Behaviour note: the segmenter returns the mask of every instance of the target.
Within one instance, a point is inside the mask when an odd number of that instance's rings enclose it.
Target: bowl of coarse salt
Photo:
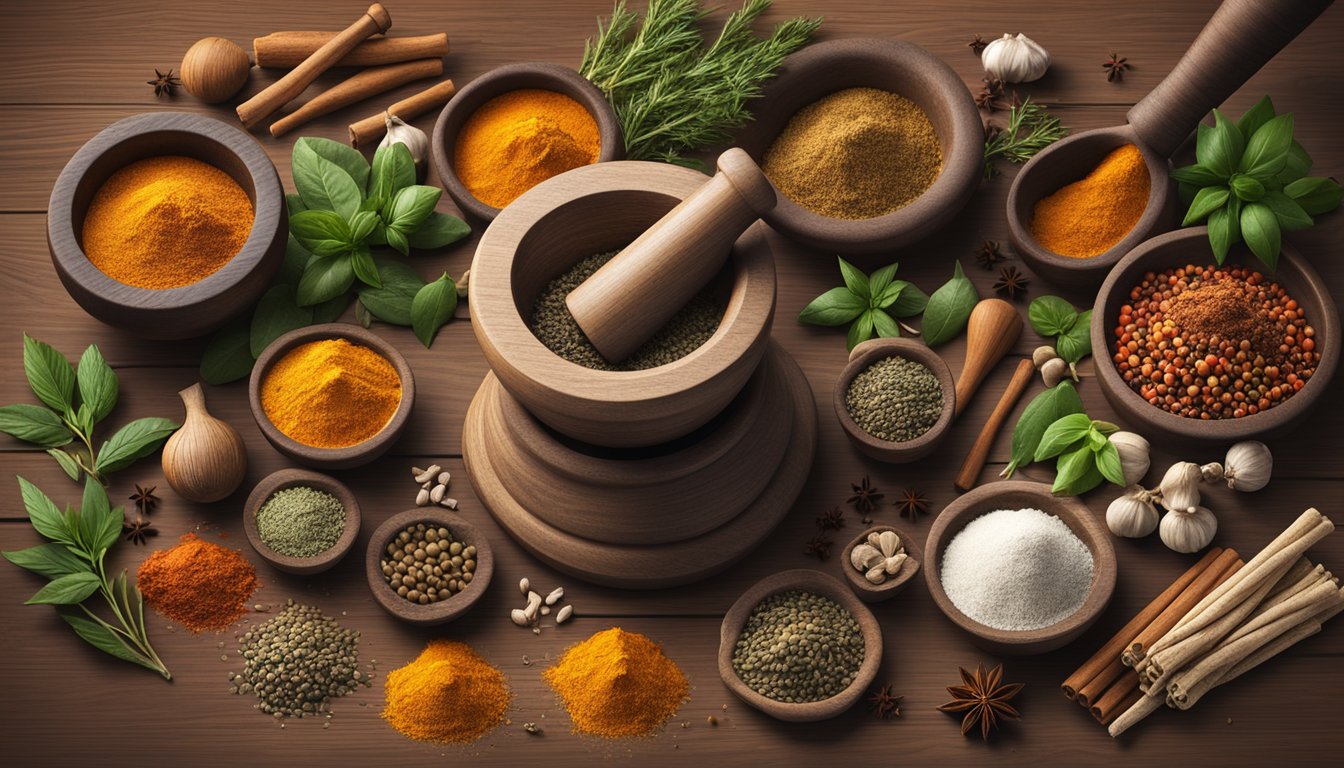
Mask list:
[[[1057,649],[1076,639],[1096,621],[1111,599],[1116,581],[1116,558],[1108,532],[1082,502],[1075,498],[1054,496],[1048,485],[1019,481],[998,481],[970,491],[946,507],[933,523],[925,547],[924,574],[930,594],[941,611],[986,650],[1007,655],[1031,655]]]

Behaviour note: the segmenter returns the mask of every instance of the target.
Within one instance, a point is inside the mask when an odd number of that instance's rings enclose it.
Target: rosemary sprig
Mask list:
[[[991,178],[999,172],[994,163],[995,158],[1001,157],[1015,164],[1024,163],[1046,146],[1068,135],[1067,129],[1062,126],[1058,117],[1051,115],[1044,105],[1032,102],[1028,96],[1021,105],[1010,108],[1008,126],[987,139],[984,152],[985,178]]]
[[[804,46],[821,23],[821,19],[793,18],[775,27],[768,37],[760,38],[751,30],[752,23],[771,6],[771,0],[750,0],[728,17],[717,39],[708,48],[697,26],[709,13],[695,0],[651,0],[642,19],[618,0],[609,19],[599,22],[598,36],[586,42],[580,73],[600,88],[611,102],[624,131],[627,158],[699,165],[684,154],[707,146],[729,142],[733,131],[752,117],[745,104],[760,93],[762,87],[786,56]]]

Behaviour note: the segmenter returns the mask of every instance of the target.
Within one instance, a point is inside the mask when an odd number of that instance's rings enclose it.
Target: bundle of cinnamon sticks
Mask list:
[[[1330,520],[1311,508],[1250,561],[1243,563],[1234,550],[1214,548],[1167,588],[1061,685],[1064,694],[1084,706],[1115,738],[1165,704],[1176,709],[1189,709],[1213,688],[1234,679],[1321,629],[1323,623],[1344,609],[1344,592],[1331,572],[1308,561],[1302,554],[1334,529]]]

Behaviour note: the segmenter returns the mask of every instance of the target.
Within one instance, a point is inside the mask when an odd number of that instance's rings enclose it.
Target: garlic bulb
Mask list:
[[[1126,485],[1132,485],[1138,483],[1147,473],[1150,467],[1150,444],[1144,437],[1132,432],[1118,431],[1111,434],[1108,439],[1116,448],[1121,461],[1123,474]]]
[[[1007,83],[1031,82],[1038,79],[1045,74],[1050,64],[1050,56],[1044,48],[1023,34],[1019,34],[1015,37],[1006,33],[1003,37],[989,43],[981,53],[982,64],[987,72],[994,78]]]
[[[1124,494],[1112,501],[1106,512],[1106,521],[1109,529],[1117,536],[1135,538],[1147,536],[1155,530],[1159,523],[1159,514],[1153,503],[1151,493],[1136,485],[1131,485]]]
[[[165,443],[162,454],[162,468],[166,480],[177,494],[190,501],[204,503],[218,501],[232,494],[242,482],[247,466],[246,448],[237,431],[229,424],[209,414],[201,387],[198,383],[178,393],[186,408],[184,423]]]
[[[1272,455],[1269,449],[1264,443],[1257,441],[1244,441],[1233,445],[1227,453],[1223,467],[1223,477],[1229,486],[1237,491],[1252,492],[1262,489],[1269,481],[1272,473],[1273,463]]]
[[[1185,553],[1197,552],[1210,544],[1218,528],[1216,518],[1208,508],[1195,506],[1192,511],[1170,511],[1162,518],[1159,533],[1164,544],[1175,551]]]
[[[1178,462],[1167,470],[1159,487],[1163,506],[1169,510],[1187,512],[1193,511],[1200,504],[1200,495],[1198,488],[1202,475],[1200,466],[1191,462]]]
[[[428,138],[425,132],[405,122],[400,118],[385,112],[386,134],[377,148],[381,149],[399,143],[406,145],[415,164],[418,178],[425,166],[425,162],[428,152]]]

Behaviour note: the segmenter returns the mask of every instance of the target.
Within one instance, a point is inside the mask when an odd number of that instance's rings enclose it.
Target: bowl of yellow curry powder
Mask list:
[[[58,275],[71,296],[90,316],[144,338],[170,339],[195,337],[211,331],[253,304],[270,283],[283,258],[288,224],[282,186],[274,166],[258,143],[238,129],[212,118],[186,113],[166,112],[132,116],[111,125],[85,144],[68,162],[51,192],[47,225],[48,245]]]
[[[370,331],[353,324],[332,323],[312,326],[287,333],[268,345],[256,362],[249,381],[249,398],[253,415],[264,436],[277,450],[299,463],[315,468],[342,469],[365,465],[388,451],[407,426],[414,399],[414,382],[408,362],[392,345]]]

